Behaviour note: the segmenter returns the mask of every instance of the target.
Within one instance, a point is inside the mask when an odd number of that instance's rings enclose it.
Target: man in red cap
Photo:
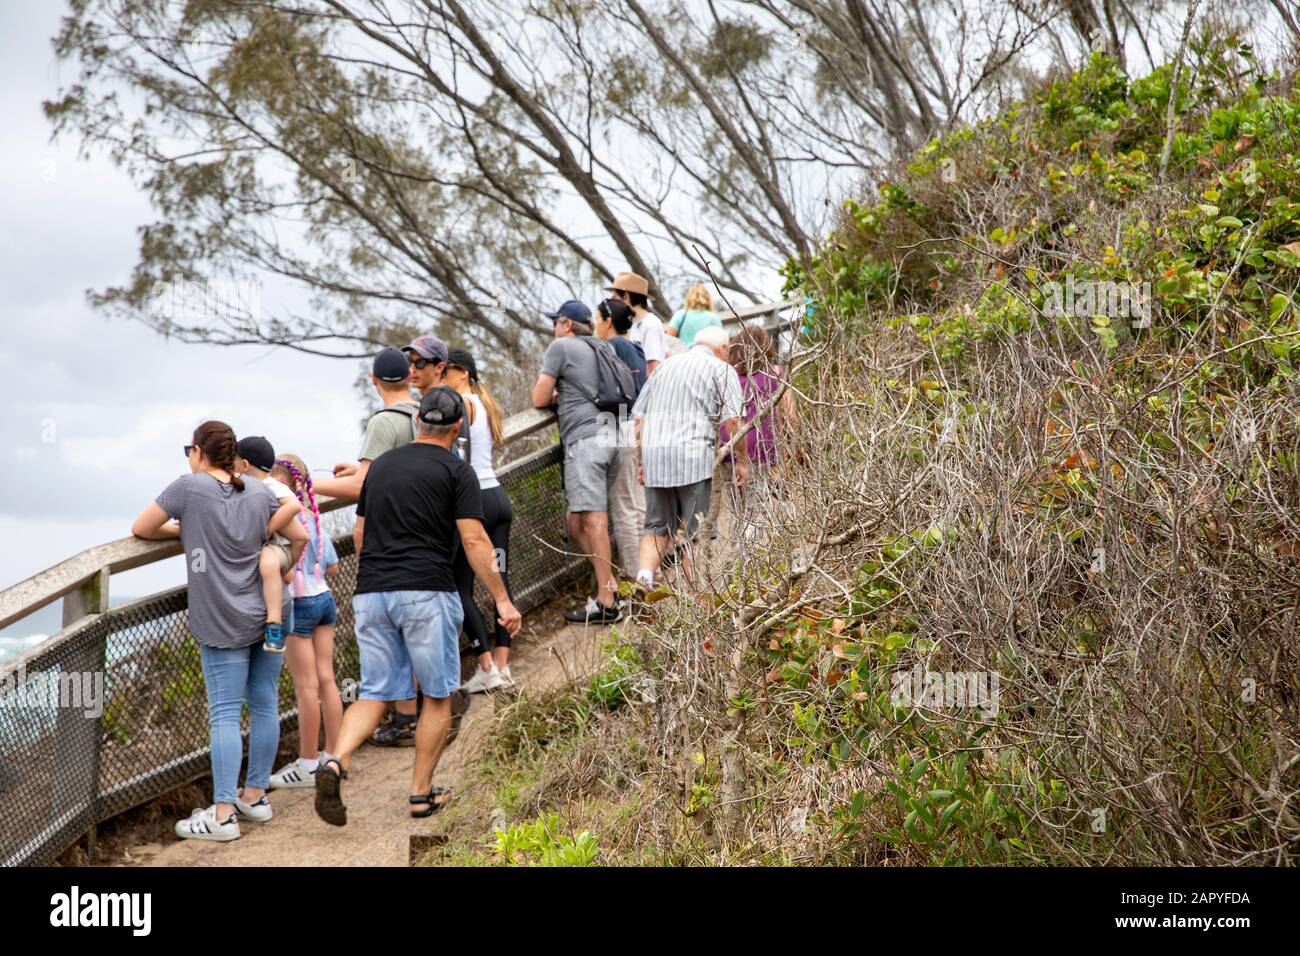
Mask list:
[[[624,272],[617,275],[612,285],[605,289],[631,307],[634,314],[634,322],[627,336],[629,340],[642,346],[647,366],[647,379],[653,375],[658,365],[667,357],[668,339],[662,320],[648,309],[649,299],[649,285],[645,278],[633,272]]]

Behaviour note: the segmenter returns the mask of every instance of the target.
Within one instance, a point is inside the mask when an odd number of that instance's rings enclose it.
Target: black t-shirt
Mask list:
[[[358,499],[356,514],[365,518],[361,557],[354,593],[412,590],[456,591],[452,565],[459,541],[455,520],[482,517],[479,484],[473,468],[444,448],[430,443],[414,442],[389,450],[372,461]]]

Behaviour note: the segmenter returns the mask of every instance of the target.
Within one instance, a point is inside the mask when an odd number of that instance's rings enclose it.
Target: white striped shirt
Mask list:
[[[699,346],[665,360],[648,380],[633,408],[632,416],[643,419],[641,442],[645,486],[660,488],[679,487],[702,481],[712,476],[720,423],[743,415],[743,397],[737,372],[706,347]]]

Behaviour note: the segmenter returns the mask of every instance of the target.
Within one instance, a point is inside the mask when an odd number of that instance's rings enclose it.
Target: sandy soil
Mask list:
[[[348,809],[348,825],[338,829],[318,820],[313,808],[313,789],[272,791],[274,819],[265,825],[241,821],[242,838],[227,844],[177,840],[140,846],[128,851],[132,866],[401,866],[410,864],[412,843],[423,846],[438,827],[438,815],[421,821],[409,818],[407,799],[414,751],[410,748],[382,748],[366,745],[354,756],[350,779],[344,784],[343,797]],[[605,628],[559,625],[540,641],[521,648],[510,663],[516,683],[533,691],[561,684],[567,677],[588,675],[598,667]],[[463,720],[459,736],[443,755],[434,779],[437,784],[456,786],[462,770],[491,724],[496,707],[508,699],[498,694],[478,694]]]

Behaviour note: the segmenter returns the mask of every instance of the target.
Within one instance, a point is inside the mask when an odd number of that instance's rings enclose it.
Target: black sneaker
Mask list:
[[[589,598],[585,607],[566,613],[566,620],[572,623],[579,623],[603,625],[616,623],[623,618],[623,602],[616,599],[612,606],[603,605],[594,598]]]
[[[373,734],[371,740],[377,746],[397,747],[414,746],[415,740],[415,730],[418,719],[416,716],[403,715],[394,711],[387,722],[381,725]]]

